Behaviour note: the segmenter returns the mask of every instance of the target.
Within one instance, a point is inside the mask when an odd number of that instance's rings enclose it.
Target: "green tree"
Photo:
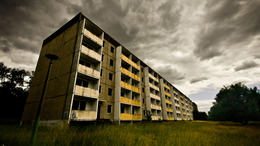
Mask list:
[[[259,120],[260,114],[260,108],[259,104],[260,100],[260,94],[259,90],[255,87],[253,88],[249,88],[245,86],[245,85],[241,83],[239,83],[232,85],[228,86],[224,86],[216,96],[215,100],[216,100],[210,110],[209,115],[209,116],[211,120],[222,121],[229,121],[240,122],[243,124],[247,124],[248,120],[249,121]]]
[[[194,110],[193,113],[193,119],[196,120],[208,120],[208,114],[207,116],[206,112],[199,112],[198,110]]]
[[[1,99],[0,106],[0,115],[1,115],[0,119],[10,120],[10,119],[19,121],[22,115],[23,110],[28,94],[30,85],[30,81],[25,81],[25,76],[32,76],[30,73],[23,70],[18,69],[14,68],[9,68],[5,66],[3,62],[0,62],[0,101]]]

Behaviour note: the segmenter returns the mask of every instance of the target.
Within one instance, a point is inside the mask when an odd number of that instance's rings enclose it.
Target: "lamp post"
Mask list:
[[[33,127],[33,129],[31,137],[31,145],[34,146],[35,144],[37,134],[40,118],[40,117],[42,110],[44,102],[44,100],[46,92],[46,88],[48,83],[50,71],[51,71],[52,61],[54,60],[58,60],[59,58],[59,57],[53,54],[47,54],[44,56],[48,59],[50,59],[49,65],[47,73],[44,84],[43,89],[40,100],[39,106],[37,110],[35,121]]]

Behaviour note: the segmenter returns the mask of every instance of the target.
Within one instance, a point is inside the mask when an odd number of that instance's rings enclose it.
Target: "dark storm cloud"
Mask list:
[[[209,79],[206,77],[198,77],[196,78],[192,78],[190,82],[191,84],[205,80]]]
[[[169,82],[174,83],[175,83],[181,80],[185,79],[185,74],[179,72],[175,69],[170,66],[171,65],[168,65],[164,66],[159,66],[154,69],[160,74],[164,76],[163,77],[169,81]]]
[[[214,0],[210,0],[207,2],[206,9],[207,11],[203,26],[197,35],[197,39],[196,41],[197,47],[193,53],[201,59],[210,59],[217,56],[221,55],[225,49],[229,49],[229,47],[235,44],[244,43],[250,43],[252,37],[257,36],[260,32],[260,13],[259,9],[260,5],[260,0],[225,0],[218,1]],[[225,45],[225,48],[222,48],[221,45]]]
[[[247,61],[243,62],[240,66],[238,66],[235,68],[233,69],[236,71],[244,70],[252,68],[259,66],[259,64],[258,64],[254,61]]]
[[[5,46],[1,45],[0,51],[8,52],[14,49],[18,49],[36,53],[38,53],[40,49],[43,39],[47,37],[53,30],[57,28],[59,20],[60,22],[60,17],[59,6],[57,6],[55,1],[47,0],[43,1],[39,0],[2,0],[0,7],[0,35],[5,41],[0,44],[7,44]]]

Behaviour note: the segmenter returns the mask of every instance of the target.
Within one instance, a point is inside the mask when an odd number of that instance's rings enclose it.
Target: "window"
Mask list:
[[[102,54],[102,61],[104,61],[104,54]]]
[[[103,70],[101,68],[100,72],[100,76],[102,76],[102,72]]]
[[[112,54],[113,52],[114,54],[114,49],[115,51],[114,47],[111,46],[110,50]]]
[[[86,102],[84,101],[80,101],[79,107],[80,105],[79,110],[85,110],[86,106]]]
[[[99,93],[101,93],[101,84],[99,87]]]
[[[141,72],[143,72],[143,68],[141,68]]]
[[[85,87],[88,87],[88,81],[85,81],[77,79],[76,84],[77,85]]]
[[[113,78],[113,74],[111,73],[109,73],[109,80],[111,80],[112,82]]]
[[[143,76],[142,78],[142,83],[143,81]]]
[[[112,89],[110,88],[108,88],[108,95],[111,96],[112,96]]]
[[[103,41],[103,48],[105,45],[105,41]]]
[[[110,66],[113,66],[114,64],[114,60],[110,59]]]
[[[144,92],[144,88],[142,88],[142,92]]]
[[[143,104],[145,104],[145,99],[143,97]]]
[[[112,105],[108,105],[107,108],[107,113],[112,113]]]
[[[78,110],[79,105],[79,101],[75,100],[73,101],[72,110]]]
[[[132,108],[132,114],[136,113],[134,112],[134,108]]]
[[[146,113],[144,109],[143,111],[143,115],[146,116]]]
[[[124,92],[121,92],[121,96],[124,97]]]
[[[121,113],[124,113],[125,109],[126,108],[121,106]]]

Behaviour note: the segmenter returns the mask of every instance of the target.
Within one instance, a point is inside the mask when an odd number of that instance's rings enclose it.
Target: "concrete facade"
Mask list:
[[[150,113],[152,120],[193,120],[192,112],[193,110],[192,101],[160,75],[101,29],[80,13],[45,40],[44,40],[32,83],[30,92],[26,104],[22,119],[23,122],[32,122],[35,118],[49,62],[43,55],[50,53],[59,56],[59,60],[53,62],[52,68],[45,98],[45,101],[41,117],[41,121],[61,121],[65,123],[72,121],[86,121],[107,120],[115,122],[130,121],[141,121],[147,119],[147,113]]]

